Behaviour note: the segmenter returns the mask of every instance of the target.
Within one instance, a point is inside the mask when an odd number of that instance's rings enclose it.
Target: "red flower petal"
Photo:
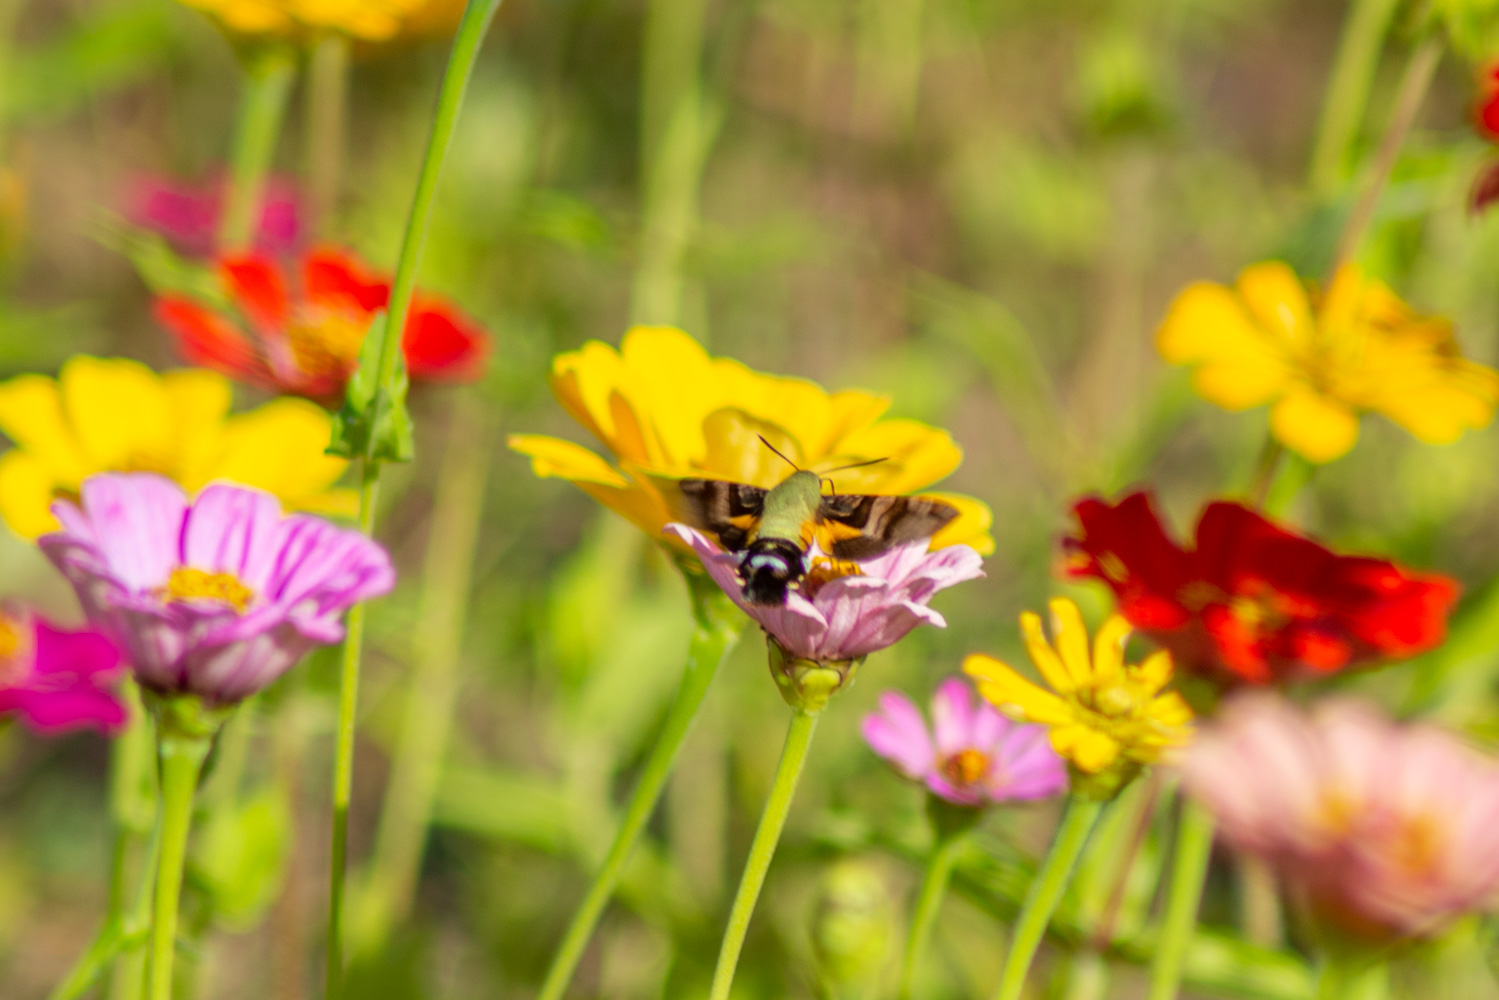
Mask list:
[[[176,340],[179,353],[190,363],[213,369],[234,378],[273,388],[275,380],[254,344],[224,318],[191,300],[174,297],[162,297],[154,305],[155,318]]]
[[[356,257],[338,250],[325,248],[309,254],[304,262],[303,275],[308,298],[312,303],[340,308],[354,308],[366,314],[371,314],[387,306],[391,289],[390,282],[368,271]]]
[[[273,331],[283,329],[291,319],[291,302],[284,278],[275,262],[269,258],[254,254],[221,258],[220,270],[236,305],[254,325],[261,329]]]
[[[488,339],[483,330],[463,317],[452,307],[436,299],[418,297],[413,304],[403,338],[403,348],[412,379],[463,381],[477,379],[482,373],[483,362],[488,352]]]

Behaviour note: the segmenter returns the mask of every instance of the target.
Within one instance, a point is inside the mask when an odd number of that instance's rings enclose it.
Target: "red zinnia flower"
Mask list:
[[[289,275],[278,261],[260,254],[221,257],[217,265],[238,316],[224,315],[194,300],[177,296],[162,297],[156,304],[156,317],[174,336],[185,359],[263,387],[337,405],[356,366],[360,348],[375,315],[388,304],[391,281],[366,269],[355,257],[327,248],[304,256],[299,275]],[[413,381],[467,381],[479,376],[488,345],[485,333],[446,302],[418,294],[412,304],[402,341],[408,372]]]
[[[1205,674],[1225,683],[1263,685],[1418,653],[1439,644],[1459,589],[1453,580],[1439,575],[1413,573],[1383,559],[1339,555],[1308,538],[1285,530],[1244,505],[1220,500],[1206,507],[1197,525],[1195,550],[1184,550],[1167,535],[1146,493],[1134,493],[1113,506],[1097,498],[1084,499],[1073,507],[1081,529],[1079,536],[1065,540],[1070,576],[1099,578],[1114,590],[1122,616],[1172,653],[1181,668]]]

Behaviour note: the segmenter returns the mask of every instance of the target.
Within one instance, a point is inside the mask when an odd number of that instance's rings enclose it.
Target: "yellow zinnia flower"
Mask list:
[[[1449,321],[1418,315],[1382,282],[1365,276],[1354,264],[1341,267],[1325,295],[1314,298],[1287,264],[1269,261],[1244,269],[1234,288],[1205,282],[1192,285],[1177,296],[1158,334],[1158,349],[1169,363],[1194,365],[1194,387],[1203,398],[1233,411],[1271,403],[1271,431],[1282,444],[1313,462],[1326,462],[1344,455],[1357,440],[1359,412],[1379,411],[1427,443],[1451,443],[1466,430],[1487,425],[1499,400],[1499,372],[1461,357]]]
[[[449,30],[458,22],[454,10],[461,15],[462,5],[454,0],[179,0],[184,4],[214,16],[230,30],[241,34],[289,37],[330,31],[342,33],[365,42],[385,42],[403,34],[426,32],[439,22]]]
[[[671,517],[666,503],[649,477],[723,479],[772,489],[791,473],[785,462],[761,442],[762,437],[803,469],[821,471],[873,458],[886,460],[833,475],[839,493],[905,494],[920,490],[954,471],[962,454],[947,432],[913,420],[881,419],[889,400],[860,391],[830,393],[811,381],[758,373],[731,359],[712,357],[683,331],[664,327],[637,327],[628,332],[619,350],[597,341],[554,358],[551,385],[560,402],[618,461],[617,467],[576,443],[544,435],[513,435],[509,446],[531,457],[536,475],[566,478],[658,539]],[[976,498],[928,493],[955,506],[961,513],[933,539],[934,547],[966,543],[986,555],[993,551],[990,509]]]
[[[31,539],[58,527],[48,508],[58,496],[75,496],[85,477],[105,471],[152,471],[168,476],[192,493],[217,478],[269,490],[291,507],[330,513],[353,513],[353,493],[330,489],[348,463],[323,454],[331,437],[331,417],[319,407],[300,399],[278,399],[248,413],[230,416],[231,384],[224,376],[206,370],[188,369],[158,374],[136,361],[78,356],[67,361],[58,378],[27,374],[0,383],[0,428],[17,446],[0,457],[0,515],[16,533]]]
[[[1169,651],[1153,653],[1137,666],[1124,664],[1124,647],[1132,627],[1122,616],[1111,616],[1097,632],[1090,651],[1088,633],[1076,603],[1059,597],[1051,601],[1055,647],[1047,641],[1039,615],[1029,611],[1021,615],[1020,624],[1029,656],[1051,689],[1047,691],[997,659],[976,653],[965,660],[963,670],[975,679],[980,693],[1011,718],[1049,727],[1052,746],[1085,780],[1107,776],[1116,780],[1107,783],[1112,790],[1134,776],[1142,765],[1155,762],[1167,748],[1184,745],[1190,740],[1192,711],[1178,692],[1160,693],[1173,674]]]

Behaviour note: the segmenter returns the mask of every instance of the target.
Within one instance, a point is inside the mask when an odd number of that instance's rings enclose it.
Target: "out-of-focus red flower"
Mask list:
[[[179,253],[198,258],[212,257],[216,247],[227,180],[222,178],[196,183],[155,176],[136,178],[127,199],[126,214],[132,224],[163,235]],[[276,257],[292,256],[300,251],[306,235],[306,215],[297,186],[293,182],[280,178],[270,178],[262,203],[260,222],[255,235],[255,250]]]
[[[1288,532],[1244,505],[1220,500],[1207,506],[1198,522],[1194,549],[1184,549],[1168,536],[1146,493],[1135,493],[1112,505],[1098,498],[1083,499],[1073,507],[1080,533],[1064,541],[1069,575],[1102,579],[1115,593],[1121,614],[1156,642],[1169,649],[1181,669],[1210,677],[1224,685],[1265,685],[1413,655],[1441,643],[1459,589],[1453,580],[1439,575],[1414,573],[1383,559],[1339,555],[1307,537]]]
[[[1475,125],[1487,139],[1499,141],[1499,62],[1485,69],[1480,78],[1481,96],[1474,109]]]
[[[198,301],[178,296],[160,297],[155,310],[158,321],[172,333],[185,360],[263,387],[337,405],[356,366],[361,345],[376,314],[386,307],[392,289],[389,279],[370,270],[350,254],[325,248],[305,255],[296,271],[260,253],[219,258],[218,269],[238,315],[217,312]],[[418,293],[412,304],[402,340],[409,376],[416,381],[462,382],[480,376],[489,341],[484,331],[447,302]]]

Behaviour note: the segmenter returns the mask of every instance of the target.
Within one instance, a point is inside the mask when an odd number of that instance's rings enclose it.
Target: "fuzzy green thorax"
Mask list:
[[[765,497],[761,517],[756,534],[757,539],[771,538],[788,540],[800,546],[803,526],[815,517],[821,503],[821,480],[814,472],[798,471],[768,492]]]

